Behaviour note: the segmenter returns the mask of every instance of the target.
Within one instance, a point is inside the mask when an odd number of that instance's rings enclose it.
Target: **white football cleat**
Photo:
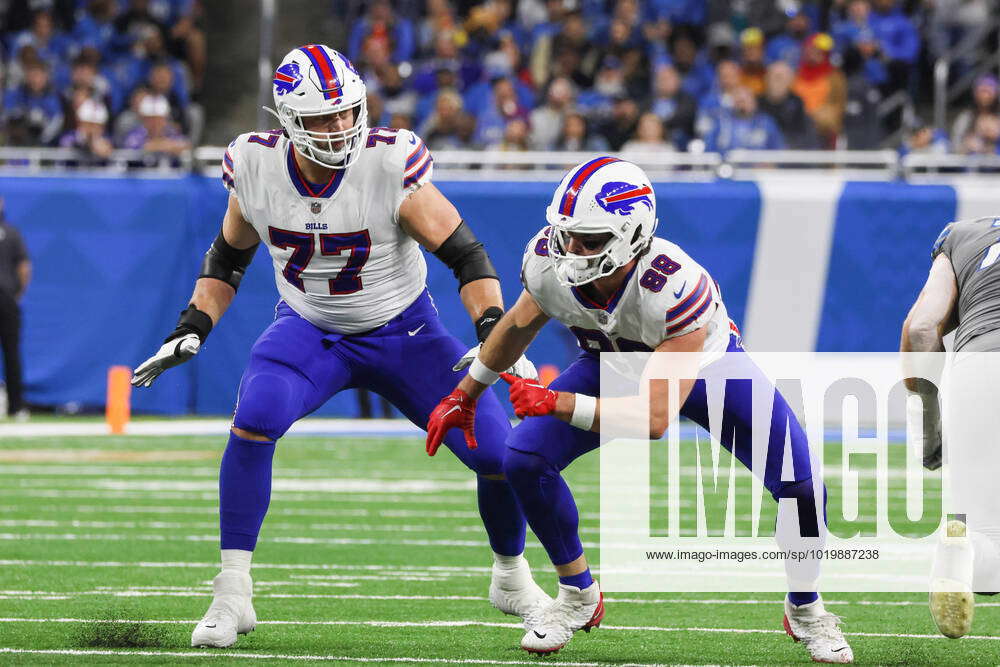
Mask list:
[[[932,617],[942,635],[949,638],[960,638],[970,632],[974,614],[974,598],[971,584],[973,564],[973,552],[971,543],[966,531],[966,523],[956,520],[949,520],[946,526],[946,532],[942,537],[937,550],[932,578],[930,585],[929,606]]]
[[[826,612],[821,599],[809,604],[798,606],[792,605],[786,597],[784,602],[785,612],[783,623],[786,633],[797,642],[802,642],[809,651],[812,661],[826,663],[853,663],[853,653],[840,628],[841,619],[832,613]]]
[[[533,580],[528,562],[523,557],[515,568],[502,568],[495,562],[493,566],[489,594],[489,600],[492,606],[506,614],[520,617],[524,622],[525,629],[530,630],[536,623],[542,609],[552,602],[552,598],[541,589]]]
[[[256,622],[256,615],[251,601],[252,595],[252,579],[248,574],[235,570],[223,570],[213,580],[214,599],[201,621],[196,626],[192,634],[191,647],[203,647],[224,648],[232,646],[236,642],[238,634],[246,634],[254,630]]]
[[[596,580],[584,590],[560,583],[558,597],[543,608],[534,623],[534,627],[528,630],[521,640],[521,647],[528,652],[540,654],[555,653],[566,645],[578,629],[588,632],[593,628],[599,626],[605,614],[603,595]]]

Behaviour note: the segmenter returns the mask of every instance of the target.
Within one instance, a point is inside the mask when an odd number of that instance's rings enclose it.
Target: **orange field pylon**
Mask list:
[[[126,366],[113,366],[108,370],[106,408],[106,421],[112,434],[123,434],[130,417],[131,369]]]

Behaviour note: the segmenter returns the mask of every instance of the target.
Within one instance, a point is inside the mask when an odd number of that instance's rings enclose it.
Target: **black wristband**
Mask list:
[[[186,310],[181,312],[177,326],[173,332],[165,339],[165,343],[185,335],[192,333],[196,334],[199,338],[200,342],[203,343],[211,331],[213,324],[210,316],[197,308],[191,303]]]
[[[477,337],[480,343],[484,343],[489,334],[500,320],[504,313],[501,308],[494,306],[486,309],[476,321],[475,325],[476,329]]]

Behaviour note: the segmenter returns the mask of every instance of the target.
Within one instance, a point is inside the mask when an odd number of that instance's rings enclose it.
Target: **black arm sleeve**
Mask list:
[[[486,278],[491,278],[499,281],[496,271],[483,246],[463,220],[456,229],[434,253],[439,259],[451,269],[458,280],[460,289],[466,284],[473,281]]]
[[[199,278],[209,277],[228,283],[237,291],[246,270],[250,263],[260,243],[243,250],[238,249],[228,244],[221,231],[204,257]]]

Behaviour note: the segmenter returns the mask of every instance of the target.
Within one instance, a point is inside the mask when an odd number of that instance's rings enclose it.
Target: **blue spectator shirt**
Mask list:
[[[905,14],[897,7],[884,15],[873,11],[870,17],[870,25],[877,38],[883,53],[888,59],[913,64],[919,55],[921,44],[919,35],[912,21]]]
[[[734,149],[781,149],[785,146],[783,136],[771,116],[760,111],[748,118],[738,116],[732,112],[723,110],[717,114],[715,124],[712,130],[705,138],[707,152],[724,152]]]

